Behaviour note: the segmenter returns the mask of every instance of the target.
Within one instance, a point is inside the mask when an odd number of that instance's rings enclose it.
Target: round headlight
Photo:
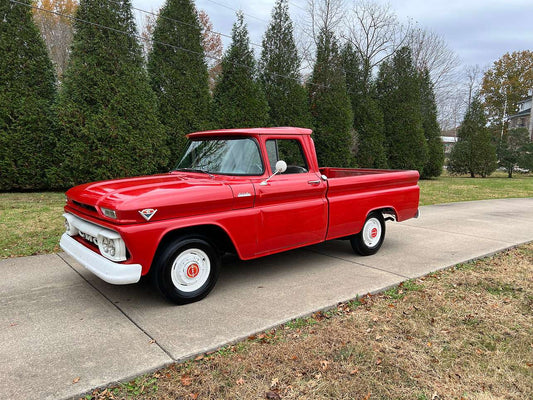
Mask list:
[[[78,229],[71,224],[68,219],[69,218],[65,218],[64,223],[66,233],[70,236],[75,236],[79,233]]]

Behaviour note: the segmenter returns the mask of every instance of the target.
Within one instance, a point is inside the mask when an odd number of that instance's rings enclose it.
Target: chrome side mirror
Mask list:
[[[276,173],[284,173],[287,169],[287,165],[285,161],[281,160],[280,160],[278,161],[277,161],[275,166],[276,170],[275,174]]]
[[[265,180],[260,183],[261,186],[265,186],[272,177],[279,173],[282,173],[286,171],[287,169],[287,165],[285,161],[281,160],[280,160],[276,162],[275,169],[276,169],[274,173]]]

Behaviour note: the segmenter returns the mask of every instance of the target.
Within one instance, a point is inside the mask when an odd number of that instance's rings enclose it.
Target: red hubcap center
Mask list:
[[[191,278],[195,278],[199,273],[199,267],[196,263],[189,265],[186,272],[188,277]]]
[[[372,238],[376,238],[378,234],[378,232],[377,228],[373,228],[371,231],[371,236]]]

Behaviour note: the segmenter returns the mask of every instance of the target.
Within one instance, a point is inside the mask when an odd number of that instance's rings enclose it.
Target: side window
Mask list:
[[[271,139],[266,141],[266,145],[269,162],[273,172],[275,169],[275,165],[278,160],[282,160],[286,162],[288,167],[285,174],[300,173],[308,172],[308,168],[300,142],[294,139]]]

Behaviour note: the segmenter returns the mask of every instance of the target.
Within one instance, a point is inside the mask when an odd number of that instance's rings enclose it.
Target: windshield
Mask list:
[[[177,170],[191,170],[217,174],[236,175],[263,175],[264,169],[257,143],[251,138],[233,138],[231,139],[209,139],[192,141],[182,159],[178,165]]]

